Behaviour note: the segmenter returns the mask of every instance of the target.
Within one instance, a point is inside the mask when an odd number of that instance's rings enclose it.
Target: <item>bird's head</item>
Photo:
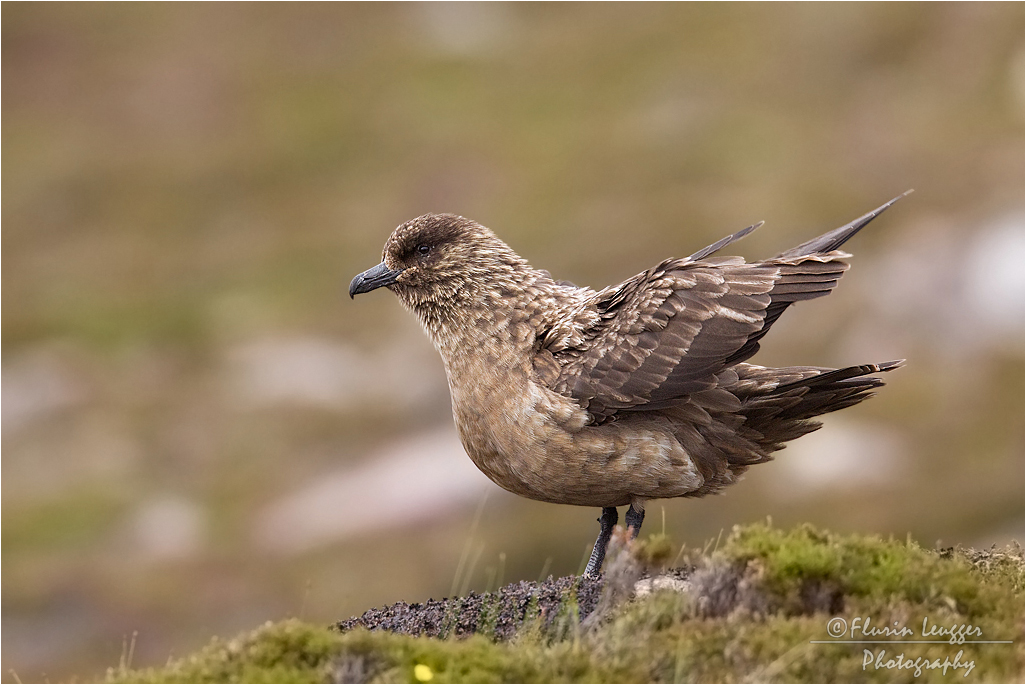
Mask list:
[[[354,277],[349,288],[350,297],[385,286],[396,293],[405,304],[414,307],[426,302],[441,304],[478,285],[493,283],[527,267],[527,263],[488,229],[473,221],[460,216],[448,214],[427,214],[399,225],[386,242],[381,263]]]

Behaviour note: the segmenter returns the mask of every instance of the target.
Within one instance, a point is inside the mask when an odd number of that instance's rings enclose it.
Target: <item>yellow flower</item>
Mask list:
[[[433,677],[433,671],[429,666],[422,664],[417,664],[414,668],[414,675],[417,680],[421,682],[429,682]]]

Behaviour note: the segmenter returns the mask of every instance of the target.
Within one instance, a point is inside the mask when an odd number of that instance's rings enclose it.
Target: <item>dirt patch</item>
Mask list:
[[[602,579],[569,576],[557,579],[550,577],[542,582],[523,581],[505,586],[494,593],[471,593],[461,598],[434,600],[412,604],[401,602],[380,609],[375,608],[335,625],[338,630],[345,631],[358,627],[412,635],[423,635],[443,638],[453,635],[460,636],[478,633],[500,640],[511,639],[526,618],[540,617],[544,629],[550,629],[560,617],[577,623],[592,613],[598,603],[603,585]]]

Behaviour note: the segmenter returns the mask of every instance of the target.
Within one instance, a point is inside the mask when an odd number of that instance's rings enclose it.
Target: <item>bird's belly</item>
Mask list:
[[[466,451],[478,468],[499,486],[518,495],[546,502],[602,507],[625,505],[637,499],[682,496],[701,487],[703,480],[691,459],[674,436],[671,427],[652,420],[616,422],[600,426],[584,426],[584,415],[578,420],[566,416],[565,408],[549,399],[544,392],[521,394],[519,403],[507,397],[486,411],[454,403],[456,424]]]

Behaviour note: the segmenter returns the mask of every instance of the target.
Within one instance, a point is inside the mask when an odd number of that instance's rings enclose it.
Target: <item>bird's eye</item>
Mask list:
[[[424,244],[420,244],[416,249],[418,253],[422,256],[428,255],[431,250],[431,246]]]

